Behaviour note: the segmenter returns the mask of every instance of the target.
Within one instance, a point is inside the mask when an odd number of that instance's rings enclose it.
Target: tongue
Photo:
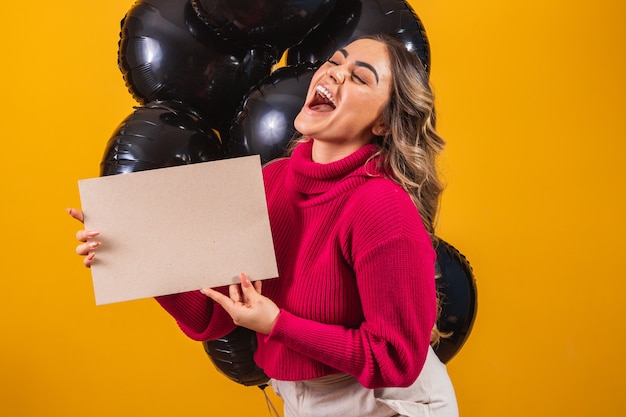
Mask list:
[[[317,112],[331,112],[336,108],[331,101],[317,92],[309,105],[310,109]]]
[[[309,107],[313,110],[317,112],[330,112],[334,110],[334,108],[332,105],[325,103],[318,103],[320,104],[315,104]]]

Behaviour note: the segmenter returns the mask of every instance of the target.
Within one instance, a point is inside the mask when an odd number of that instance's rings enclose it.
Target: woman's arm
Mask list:
[[[235,329],[235,325],[230,317],[223,309],[208,298],[199,291],[188,292],[163,296],[155,297],[156,300],[176,321],[181,330],[191,339],[200,341],[213,340],[223,336]],[[220,287],[215,290],[220,293],[226,293],[229,287]]]

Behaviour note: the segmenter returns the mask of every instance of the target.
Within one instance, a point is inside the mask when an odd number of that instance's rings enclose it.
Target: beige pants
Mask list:
[[[414,384],[406,388],[393,388],[367,389],[358,383],[355,378],[346,374],[336,374],[316,379],[296,382],[271,380],[270,384],[277,395],[283,399],[284,407],[284,417],[394,417],[402,416],[411,417],[458,417],[458,410],[454,390],[444,365],[431,348],[422,372]]]

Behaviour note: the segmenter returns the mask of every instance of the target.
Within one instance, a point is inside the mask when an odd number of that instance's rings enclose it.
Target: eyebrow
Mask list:
[[[380,83],[379,82],[379,76],[375,68],[370,64],[366,62],[356,60],[354,65],[369,69],[374,75],[376,80],[376,84]],[[349,54],[348,53],[346,49],[342,48],[338,50],[344,57],[345,58],[347,58]]]

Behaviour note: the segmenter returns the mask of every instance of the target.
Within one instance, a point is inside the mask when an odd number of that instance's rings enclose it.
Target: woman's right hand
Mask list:
[[[90,267],[94,260],[96,252],[95,251],[102,243],[93,239],[99,235],[99,231],[82,229],[76,232],[76,239],[82,243],[76,246],[76,253],[81,256],[85,256],[83,263],[86,267]],[[84,216],[82,211],[74,208],[69,208],[65,211],[72,217],[82,223],[84,222]]]

